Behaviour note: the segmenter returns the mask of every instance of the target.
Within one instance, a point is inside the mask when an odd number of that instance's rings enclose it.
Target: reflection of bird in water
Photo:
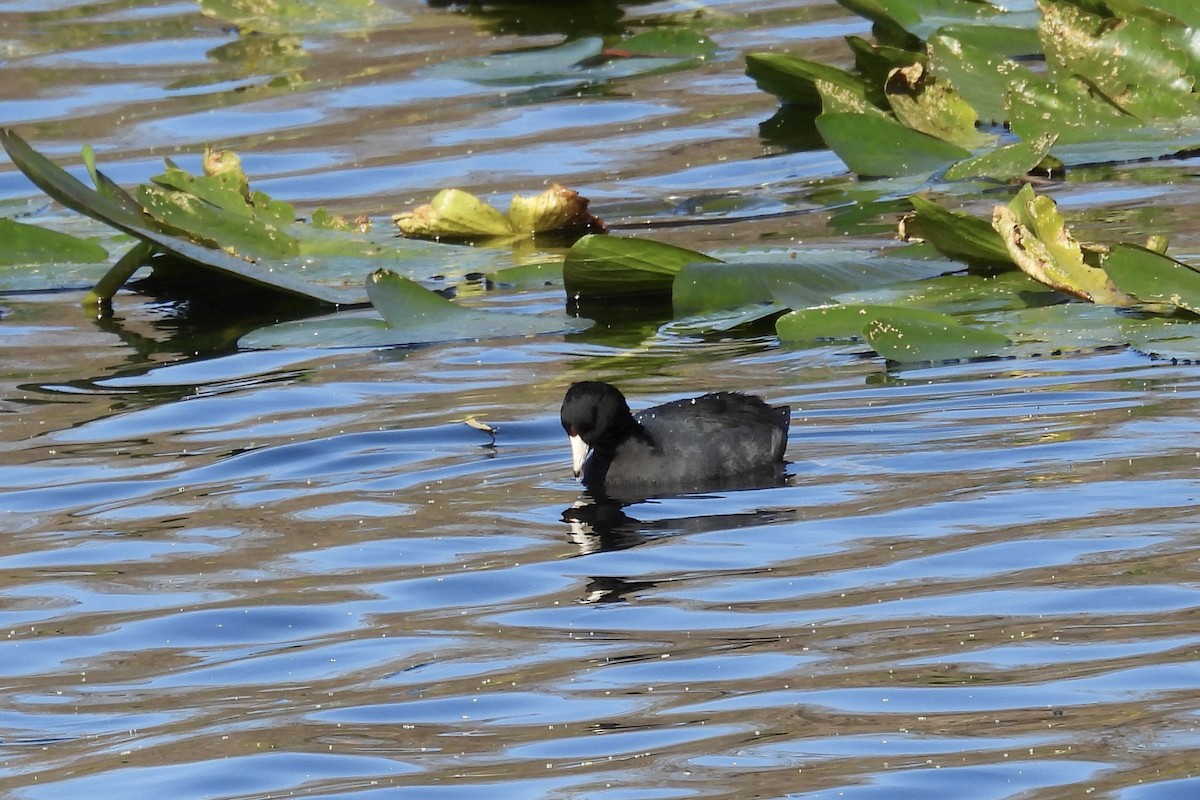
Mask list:
[[[620,391],[608,383],[590,381],[572,384],[565,397],[559,418],[572,444],[573,471],[591,491],[624,498],[641,498],[670,493],[770,486],[781,483],[791,409],[785,406],[770,406],[760,398],[733,392],[719,392],[656,406],[633,414]]]
[[[757,510],[741,513],[720,513],[642,521],[627,514],[624,509],[629,506],[608,498],[584,496],[562,512],[562,520],[570,525],[569,538],[579,547],[579,555],[585,556],[601,552],[622,550],[663,537],[748,528],[796,520],[798,513],[794,510]],[[657,586],[659,581],[636,581],[620,576],[597,575],[590,577],[586,595],[579,600],[585,603],[609,603],[626,601],[627,596]],[[710,502],[719,503],[722,498],[697,496],[692,499],[701,507]]]

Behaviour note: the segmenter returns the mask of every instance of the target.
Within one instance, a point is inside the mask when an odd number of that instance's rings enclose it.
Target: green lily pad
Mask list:
[[[999,123],[1009,117],[1006,101],[1013,80],[1033,78],[1033,74],[1029,69],[993,52],[943,34],[934,35],[929,42],[929,66],[934,75],[952,85],[975,110],[981,119]]]
[[[1061,145],[1083,142],[1107,142],[1120,141],[1145,125],[1139,118],[1123,110],[1080,78],[1073,77],[1055,82],[1038,75],[1029,75],[1014,80],[1009,91],[1009,121],[1012,131],[1023,140],[1033,140],[1044,134],[1058,135],[1058,148],[1054,151],[1061,159]]]
[[[898,27],[919,39],[926,40],[937,30],[946,25],[994,25],[1011,16],[1001,8],[983,0],[837,0],[840,4],[879,25]]]
[[[863,334],[875,351],[888,360],[904,363],[919,362],[937,362],[1002,355],[1013,343],[1004,335],[990,330],[962,325],[950,318],[941,322],[934,322],[914,316],[906,310],[904,314],[878,317],[867,324]]]
[[[552,286],[563,286],[563,263],[557,260],[533,263],[503,268],[487,274],[488,281],[500,288],[520,290],[533,290],[546,288]]]
[[[1035,194],[1029,185],[1025,185],[1010,204],[995,206],[993,225],[1004,241],[1010,256],[1020,269],[1035,279],[1054,288],[1088,301],[1104,305],[1123,306],[1135,305],[1137,301],[1117,288],[1102,269],[1085,263],[1082,248],[1070,233],[1053,200],[1047,196]]]
[[[1137,5],[1156,9],[1167,13],[1184,23],[1188,27],[1194,29],[1200,29],[1200,6],[1192,0],[1141,0]]]
[[[838,304],[793,310],[776,320],[776,331],[782,342],[805,345],[834,340],[861,339],[866,326],[876,319],[898,317],[925,321],[931,324],[956,324],[953,318],[935,311],[884,305],[860,304]]]
[[[214,249],[223,249],[230,253],[254,259],[277,259],[298,254],[299,248],[297,241],[274,224],[264,221],[252,213],[243,214],[214,205],[188,193],[149,185],[136,187],[135,196],[148,214],[167,229]]]
[[[895,177],[928,173],[970,157],[972,152],[959,146],[904,126],[888,118],[862,114],[835,113],[818,115],[815,124],[826,144],[855,173],[863,177]]]
[[[853,88],[823,80],[817,79],[813,83],[821,99],[821,112],[827,114],[844,113],[873,115],[890,119],[891,115],[871,102],[865,95]]]
[[[1009,12],[997,18],[999,22],[984,24],[951,24],[942,26],[929,38],[930,42],[942,35],[984,52],[1006,58],[1039,54],[1041,47],[1036,28],[1040,20],[1040,11],[1035,7],[1024,11]]]
[[[233,255],[223,250],[199,244],[164,227],[159,221],[140,211],[136,213],[124,202],[112,199],[112,192],[102,193],[85,185],[32,148],[11,129],[2,129],[0,140],[15,165],[36,185],[64,206],[152,244],[158,250],[172,254],[183,260],[250,283],[329,304],[346,305],[364,302],[365,297],[361,292],[315,283],[298,276],[299,268],[287,268],[283,264],[259,265]]]
[[[681,336],[704,335],[726,332],[760,323],[782,314],[786,311],[785,307],[777,303],[765,302],[749,304],[733,308],[707,310],[696,314],[681,317],[664,324],[658,329],[661,335]]]
[[[108,251],[94,240],[86,239],[5,218],[0,218],[0,265],[32,264],[99,263],[107,261]]]
[[[921,195],[912,195],[908,198],[915,212],[901,221],[900,236],[906,240],[924,240],[949,257],[974,265],[1011,267],[1013,262],[1001,236],[987,221],[970,215],[951,211]]]
[[[1043,14],[1039,29],[1048,67],[1061,81],[1074,76],[1082,76],[1117,106],[1142,120],[1173,119],[1196,114],[1200,107],[1194,92],[1195,78],[1190,71],[1194,34],[1176,23],[1164,24],[1143,15],[1124,17],[1115,24],[1108,18],[1088,13],[1074,4],[1045,1],[1041,6]]]
[[[591,322],[565,316],[555,317],[480,310],[462,307],[406,278],[388,270],[377,270],[368,277],[365,290],[382,319],[362,314],[340,314],[273,325],[247,334],[239,340],[240,347],[263,348],[290,346],[319,347],[372,347],[421,344],[490,338],[506,338],[579,331],[587,328]]]
[[[567,296],[577,299],[627,295],[670,294],[675,276],[685,264],[696,262],[716,262],[720,260],[698,252],[653,240],[624,238],[606,235],[589,234],[581,238],[568,251],[563,266],[563,279]]]
[[[673,307],[677,315],[686,315],[714,309],[736,308],[755,303],[774,301],[788,308],[804,308],[828,303],[837,294],[938,275],[951,266],[942,261],[925,261],[863,251],[818,249],[795,251],[784,261],[694,262],[684,265],[675,278],[672,288]]]
[[[964,315],[973,318],[1002,311],[1015,311],[1033,307],[1064,302],[1061,294],[1016,270],[991,274],[961,274],[947,275],[929,280],[905,282],[885,287],[842,293],[833,299],[843,304],[892,305],[908,308],[921,308],[948,314],[963,322]]]
[[[1131,244],[1122,243],[1113,246],[1103,260],[1103,268],[1116,286],[1122,291],[1145,303],[1168,303],[1200,315],[1200,273],[1191,267],[1159,253]]]
[[[957,163],[947,169],[943,178],[951,181],[973,179],[988,179],[998,181],[1008,181],[1028,174],[1045,160],[1057,138],[1056,134],[1045,133],[1030,141],[1023,141],[1010,144]]]
[[[811,108],[821,108],[821,97],[815,86],[816,81],[821,80],[841,87],[880,106],[886,103],[880,88],[869,84],[861,78],[838,68],[794,56],[779,53],[759,52],[746,55],[746,74],[755,81],[759,88],[779,98],[782,103]]]
[[[662,58],[676,57],[689,58],[703,58],[713,55],[717,49],[716,43],[704,34],[690,28],[670,28],[662,27],[645,31],[621,40],[610,49],[629,55]]]
[[[498,54],[475,58],[442,62],[424,69],[423,74],[432,77],[457,79],[483,84],[531,84],[560,79],[568,75],[581,61],[598,56],[604,48],[603,40],[598,37],[585,37],[552,47]]]

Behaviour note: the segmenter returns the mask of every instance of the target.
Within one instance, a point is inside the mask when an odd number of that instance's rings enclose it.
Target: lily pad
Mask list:
[[[692,262],[685,265],[675,278],[672,289],[673,306],[676,314],[685,315],[715,309],[731,309],[759,302],[774,301],[788,308],[802,308],[826,304],[837,294],[938,275],[953,267],[942,261],[928,261],[903,258],[866,251],[816,249],[791,252],[786,260],[766,262]]]
[[[692,250],[650,240],[590,234],[581,238],[568,250],[563,267],[563,280],[568,297],[577,299],[613,296],[670,294],[675,276],[684,265],[694,262],[719,262],[716,258]]]
[[[821,107],[821,97],[814,83],[819,80],[831,83],[881,106],[886,104],[881,88],[870,84],[858,77],[838,68],[794,56],[779,53],[759,52],[746,55],[746,72],[762,90],[774,95],[783,103],[816,109]]]
[[[951,181],[983,178],[998,181],[1008,181],[1028,174],[1045,160],[1057,138],[1056,134],[1044,133],[1030,141],[1023,141],[1004,146],[953,165],[946,170],[944,178]]]
[[[1200,315],[1200,272],[1189,266],[1159,253],[1134,245],[1122,243],[1113,246],[1103,260],[1103,269],[1119,289],[1145,303],[1168,303]]]
[[[901,219],[899,234],[902,239],[927,241],[939,251],[950,257],[974,265],[1011,267],[1014,263],[999,233],[985,220],[966,214],[954,212],[921,195],[910,195],[909,200],[913,207],[913,214]]]
[[[1137,301],[1117,288],[1102,269],[1085,263],[1082,248],[1070,233],[1053,200],[1045,195],[1035,195],[1030,185],[1025,185],[1009,205],[997,205],[994,210],[993,225],[1004,241],[1010,256],[1020,269],[1035,279],[1054,288],[1088,301],[1104,305],[1123,306],[1135,305]]]
[[[821,111],[825,114],[845,113],[874,115],[879,117],[892,118],[890,114],[867,99],[865,95],[860,93],[854,89],[840,84],[819,79],[814,81],[814,85],[821,98]]]
[[[880,25],[899,27],[911,35],[926,41],[937,29],[949,24],[972,25],[993,25],[1009,15],[1003,9],[984,0],[837,0],[840,4]]]
[[[431,203],[394,216],[393,220],[407,237],[456,241],[524,237],[540,233],[590,229],[604,231],[603,222],[587,212],[589,201],[574,190],[555,184],[540,194],[528,197],[514,195],[510,202],[509,213],[505,215],[475,195],[458,189],[442,190],[436,194]]]
[[[373,0],[270,0],[199,0],[202,14],[232,23],[244,34],[251,33],[279,35],[284,34],[350,33],[367,30],[386,24],[406,20],[406,16]]]
[[[472,194],[458,189],[448,189],[437,192],[431,203],[393,217],[395,223],[405,235],[421,238],[434,238],[468,239],[475,237],[502,237],[514,235],[515,231],[509,218],[489,204]]]
[[[939,323],[920,318],[907,311],[903,314],[882,316],[871,321],[864,330],[865,337],[878,354],[889,360],[903,363],[916,362],[937,362],[1002,355],[1012,343],[1006,336],[989,330],[962,325],[950,318]]]
[[[975,110],[980,118],[994,123],[1007,119],[1008,113],[1006,102],[1010,86],[1017,78],[1030,78],[1034,75],[1029,69],[996,53],[940,33],[929,40],[930,69],[940,79],[949,82]]]
[[[1059,293],[1017,270],[1011,270],[992,274],[959,274],[943,276],[929,280],[905,282],[875,289],[855,291],[838,295],[834,300],[845,304],[894,305],[906,308],[922,308],[948,314],[965,323],[964,317],[979,318],[983,315],[1066,302]]]
[[[1139,118],[1123,110],[1088,83],[1075,76],[1055,82],[1039,75],[1031,75],[1014,79],[1009,92],[1009,122],[1013,133],[1025,140],[1032,140],[1047,133],[1057,135],[1059,145],[1087,142],[1107,142],[1120,141],[1145,125]],[[1062,158],[1059,147],[1055,152]]]
[[[821,306],[794,310],[776,320],[776,331],[782,342],[801,344],[810,344],[835,340],[860,339],[866,326],[876,319],[902,317],[906,319],[920,320],[933,324],[953,324],[955,320],[945,314],[935,311],[884,305],[858,304],[851,303]]]
[[[895,177],[929,173],[953,163],[971,157],[971,152],[964,148],[902,125],[890,119],[866,114],[835,113],[818,115],[815,124],[822,137],[832,151],[844,162],[850,170],[863,177]]]
[[[239,342],[241,347],[260,348],[291,346],[320,347],[372,347],[421,344],[490,338],[519,337],[584,330],[590,325],[590,321],[561,316],[552,317],[472,309],[460,306],[406,278],[388,270],[377,270],[368,277],[365,290],[382,319],[362,314],[341,314],[272,325],[243,336]]]
[[[30,264],[97,263],[108,261],[108,251],[92,239],[86,239],[5,218],[0,218],[0,265]]]
[[[1047,0],[1040,5],[1043,14],[1039,29],[1048,67],[1061,81],[1074,76],[1083,76],[1117,106],[1142,120],[1173,119],[1195,114],[1200,108],[1194,90],[1195,78],[1190,71],[1194,33],[1173,22],[1165,24],[1144,15],[1129,15],[1116,21],[1087,12],[1075,5]]]
[[[0,133],[0,140],[15,165],[36,185],[64,206],[152,244],[159,250],[225,275],[290,294],[336,305],[361,303],[365,298],[362,293],[311,282],[299,277],[294,269],[275,269],[256,264],[216,248],[208,247],[164,229],[162,224],[147,214],[132,212],[126,205],[88,187],[33,149],[11,129],[2,129]]]
[[[783,305],[771,302],[749,304],[733,308],[709,310],[692,315],[683,316],[659,327],[659,334],[676,336],[703,335],[728,332],[740,328],[745,328],[781,315],[787,310]]]
[[[858,36],[847,36],[846,41],[854,55],[856,68],[867,83],[873,86],[883,86],[893,69],[908,67],[914,64],[928,65],[928,56],[923,52],[917,52],[907,49],[870,42]]]
[[[994,143],[996,137],[982,133],[977,128],[978,116],[975,110],[948,82],[939,80],[930,75],[926,67],[919,63],[894,70],[889,77],[885,87],[889,103],[899,122],[909,128],[968,149],[980,148]]]

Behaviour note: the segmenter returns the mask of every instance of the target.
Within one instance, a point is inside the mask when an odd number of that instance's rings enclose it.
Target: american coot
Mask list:
[[[646,495],[654,491],[679,491],[764,485],[780,475],[790,419],[790,407],[769,405],[759,397],[733,392],[718,392],[648,408],[634,415],[621,392],[609,383],[590,381],[572,384],[566,394],[561,411],[561,422],[571,442],[574,474],[590,489],[612,493]]]

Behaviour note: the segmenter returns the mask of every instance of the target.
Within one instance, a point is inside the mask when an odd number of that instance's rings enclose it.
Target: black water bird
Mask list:
[[[589,489],[609,494],[640,495],[769,485],[781,476],[790,418],[790,407],[769,405],[759,397],[735,392],[718,392],[672,402],[632,413],[624,396],[617,388],[604,382],[588,381],[571,385],[561,407],[561,423],[571,442],[574,474]]]

